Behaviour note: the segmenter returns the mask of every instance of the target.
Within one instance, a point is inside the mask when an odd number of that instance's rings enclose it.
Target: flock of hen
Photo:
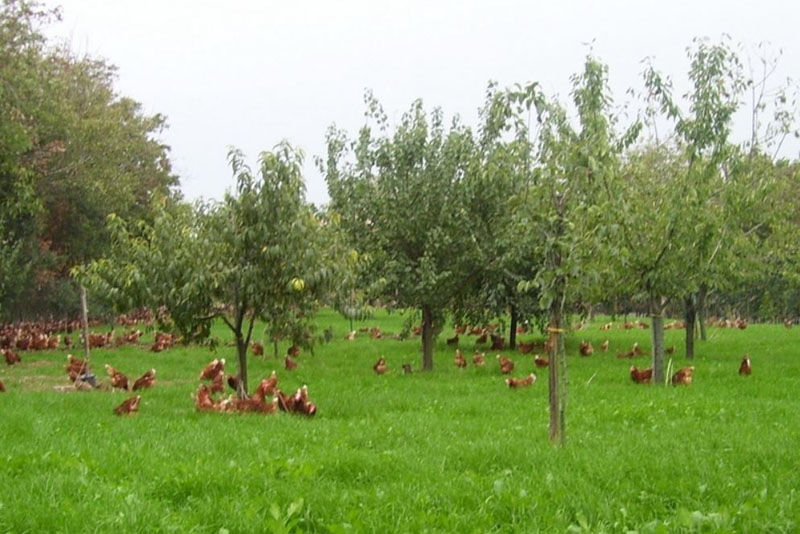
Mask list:
[[[275,372],[261,382],[249,399],[231,395],[227,399],[215,400],[213,395],[224,390],[224,379],[234,391],[238,391],[238,376],[224,375],[225,359],[215,359],[204,368],[200,376],[201,381],[210,381],[210,385],[202,384],[193,396],[198,411],[275,413],[277,410],[311,416],[316,413],[316,405],[308,399],[308,388],[304,385],[292,395],[285,395],[277,386],[278,379]],[[21,357],[12,348],[36,350],[50,348],[58,348],[61,338],[46,329],[40,332],[36,327],[29,329],[18,328],[12,331],[3,331],[0,336],[1,351],[9,367],[21,361]],[[152,368],[135,380],[130,388],[128,377],[107,363],[105,367],[112,388],[128,391],[137,391],[152,387],[155,382],[156,371]],[[77,389],[90,389],[98,386],[86,362],[69,354],[66,368],[67,376]],[[490,350],[505,350],[505,338],[496,334],[497,325],[471,328],[468,333],[477,336],[476,345],[491,342]],[[136,329],[113,340],[113,333],[88,335],[90,347],[100,347],[112,344],[137,343],[142,333]],[[118,416],[138,412],[141,395],[136,395],[127,399],[113,410]],[[635,383],[648,384],[652,382],[653,368],[640,369],[633,364],[630,368],[630,376]],[[177,340],[173,335],[156,332],[155,341],[149,350],[158,352],[174,345]],[[680,368],[671,378],[672,385],[691,385],[694,366]],[[504,379],[511,389],[532,386],[538,378],[534,372],[525,377]],[[546,353],[552,348],[549,343],[533,341],[529,343],[518,342],[517,347],[522,354],[529,354],[539,347]],[[300,348],[294,344],[287,352],[284,362],[286,370],[294,370],[298,363],[292,358],[300,355]],[[711,322],[711,326],[745,329],[748,323],[741,320],[720,320]],[[500,372],[507,375],[514,371],[514,361],[497,353]],[[648,354],[635,343],[630,351],[617,353],[617,358],[632,358]],[[448,346],[459,346],[459,336],[467,333],[467,326],[456,326],[454,337],[447,339]],[[752,371],[749,355],[745,355],[740,363],[739,374],[747,377]],[[374,373],[384,375],[388,369],[386,358],[380,357],[373,366]],[[591,342],[581,341],[579,351],[580,356],[590,356],[595,352]],[[486,364],[485,353],[475,350],[472,359],[473,366],[482,367]],[[456,348],[454,363],[458,368],[466,368],[468,363],[461,350]],[[620,329],[650,328],[646,322],[622,322]],[[543,368],[549,366],[549,359],[534,353],[533,360],[535,367]],[[374,339],[382,338],[382,333],[378,327],[360,329]],[[263,356],[263,346],[255,342],[251,349],[255,356]],[[684,323],[676,321],[664,325],[667,329],[684,327]],[[401,367],[406,375],[412,372],[411,364],[405,363]],[[602,352],[608,352],[609,340],[599,345]],[[344,337],[349,340],[355,339],[357,333],[353,330]],[[613,327],[613,323],[606,323],[599,329],[605,331]],[[71,346],[71,339],[64,335],[64,346]],[[665,349],[668,354],[674,353],[674,345]],[[421,327],[415,327],[414,334],[421,335]],[[5,391],[5,385],[0,380],[0,393]],[[525,327],[519,327],[517,333],[526,333]],[[783,323],[789,329],[793,324],[788,320]]]
[[[489,350],[503,350],[505,343],[504,337],[494,334],[496,326],[476,327],[469,330],[469,334],[478,336],[475,344],[486,343],[491,335],[492,344]],[[695,366],[687,366],[676,371],[671,378],[671,385],[691,385]],[[630,368],[631,379],[637,384],[648,384],[652,382],[653,368],[639,369],[633,364]],[[526,355],[539,347],[548,353],[552,348],[548,341],[540,342],[533,341],[529,343],[517,342],[518,351]],[[507,378],[504,383],[511,388],[520,388],[533,385],[537,379],[536,373],[532,373],[524,378]],[[511,374],[514,369],[514,361],[500,354],[496,354],[501,374]],[[632,358],[649,354],[635,342],[630,351],[617,353],[618,358]],[[727,321],[711,322],[712,326],[746,329],[747,324],[744,320]],[[446,340],[449,346],[458,346],[459,336],[467,332],[467,326],[455,326],[455,336]],[[740,363],[739,374],[747,377],[752,371],[749,355],[745,355]],[[374,373],[384,375],[388,369],[387,360],[381,356],[373,366]],[[590,356],[595,352],[591,342],[584,341],[580,342],[579,351],[580,356]],[[463,369],[467,367],[468,363],[461,350],[456,348],[454,362],[455,366]],[[483,367],[485,363],[485,353],[475,350],[472,357],[473,366]],[[647,329],[650,325],[641,321],[621,323],[620,328],[629,329],[636,328]],[[549,359],[534,353],[533,360],[535,367],[548,367]],[[381,338],[380,328],[364,329],[369,332],[371,338]],[[668,329],[686,327],[682,322],[676,321],[664,326]],[[403,363],[402,367],[404,374],[409,374],[413,371],[410,364]],[[609,340],[605,340],[600,346],[601,352],[607,352],[609,348]],[[605,331],[613,328],[613,323],[606,323],[599,329]],[[674,354],[675,346],[665,348],[666,354]],[[355,330],[345,337],[350,340],[355,338]],[[519,327],[516,333],[526,333],[525,327]],[[783,324],[789,329],[792,325],[789,320]],[[414,333],[419,335],[421,328],[416,326]]]
[[[223,391],[224,367],[225,359],[211,361],[201,373],[201,380],[210,380],[210,385],[203,384],[194,396],[196,408],[200,411],[215,411],[228,413],[243,412],[271,413],[278,410],[312,416],[317,412],[316,405],[308,399],[308,389],[305,385],[292,395],[287,395],[277,388],[277,377],[274,371],[268,379],[263,380],[253,395],[248,398],[231,397],[221,400],[214,400],[213,395]],[[17,334],[4,340],[7,347],[0,349],[9,367],[21,361],[21,357],[10,347],[19,345],[22,350],[35,350],[42,346],[46,348],[58,348],[60,337],[36,333],[31,333]],[[89,390],[101,387],[96,381],[87,361],[68,354],[65,370],[68,378],[78,390]],[[132,383],[125,374],[106,363],[105,369],[110,381],[110,388],[126,391],[139,391],[153,386],[156,378],[156,369],[150,369]],[[89,334],[90,347],[104,347],[112,344],[137,343],[142,331],[136,330],[114,339],[113,334]],[[135,395],[126,399],[113,410],[118,416],[138,412],[141,396]],[[149,350],[158,352],[174,345],[176,341],[175,336],[156,332],[155,341]],[[285,368],[292,371],[298,364],[291,358],[300,354],[300,348],[294,345],[288,351],[285,361]],[[227,375],[227,383],[235,392],[238,388],[238,376]],[[263,346],[254,342],[253,351],[255,355],[263,354]],[[64,336],[66,346],[72,346],[68,336]],[[0,392],[5,392],[5,385],[0,380]],[[275,395],[270,402],[265,401],[268,395]]]
[[[315,415],[318,407],[308,399],[308,389],[305,384],[292,395],[286,395],[278,387],[278,378],[274,370],[268,378],[261,381],[253,394],[248,398],[242,398],[232,395],[223,400],[215,400],[212,394],[221,392],[224,388],[223,383],[225,359],[216,359],[205,366],[200,375],[200,381],[210,381],[211,385],[202,383],[193,397],[197,411],[236,413],[274,413],[279,410],[285,412],[311,416]],[[239,382],[238,377],[228,374],[227,381],[228,385],[234,390],[238,389]],[[272,396],[271,400],[267,401],[267,396]]]

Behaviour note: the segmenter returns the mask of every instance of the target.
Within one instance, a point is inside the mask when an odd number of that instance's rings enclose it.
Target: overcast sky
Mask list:
[[[186,198],[219,198],[233,183],[225,158],[229,144],[241,148],[254,166],[258,153],[285,138],[305,151],[308,199],[319,204],[327,200],[326,186],[312,159],[325,153],[324,134],[332,122],[352,133],[363,123],[363,89],[372,88],[391,118],[398,118],[417,97],[428,107],[441,106],[446,114],[460,114],[467,124],[474,124],[489,79],[504,85],[538,80],[549,93],[568,96],[570,75],[579,70],[592,40],[594,54],[608,64],[616,102],[625,102],[625,88],[640,87],[641,60],[648,56],[681,87],[688,67],[685,50],[695,36],[708,36],[717,41],[724,32],[751,46],[765,40],[783,51],[781,77],[800,75],[800,4],[792,1],[683,0],[505,1],[285,1],[251,0],[48,0],[46,4],[63,6],[63,21],[48,30],[49,35],[67,40],[75,51],[105,58],[119,67],[118,92],[142,102],[147,113],[165,113],[170,125],[162,140],[172,147],[172,159]]]

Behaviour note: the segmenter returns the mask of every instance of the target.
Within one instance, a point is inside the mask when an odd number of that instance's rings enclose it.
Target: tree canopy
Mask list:
[[[125,217],[148,218],[154,196],[177,195],[178,180],[171,170],[168,147],[158,140],[166,124],[165,116],[144,114],[140,104],[115,92],[116,68],[102,60],[74,55],[68,48],[49,44],[40,29],[58,18],[58,11],[48,10],[35,2],[4,0],[0,7],[0,145],[0,240],[1,254],[0,313],[6,317],[22,317],[45,313],[64,313],[77,309],[76,293],[69,291],[68,274],[71,267],[101,256],[110,241],[104,220],[110,212]]]

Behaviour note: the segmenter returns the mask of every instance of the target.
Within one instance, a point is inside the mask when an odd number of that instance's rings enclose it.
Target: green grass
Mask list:
[[[328,310],[320,315],[321,327],[333,325],[336,340],[298,358],[301,366],[291,374],[270,357],[250,360],[251,385],[275,368],[284,391],[306,384],[320,412],[313,418],[196,413],[191,399],[201,367],[214,357],[226,357],[233,371],[234,349],[222,346],[214,356],[205,348],[177,348],[157,355],[135,347],[93,351],[93,366],[99,376],[108,362],[134,378],[152,366],[159,372],[156,388],[144,392],[139,415],[127,418],[114,417],[111,409],[126,397],[112,392],[62,393],[52,387],[65,383],[65,350],[22,354],[23,364],[0,370],[8,391],[0,397],[0,532],[255,532],[711,532],[784,533],[800,531],[800,357],[797,353],[800,328],[753,324],[746,330],[710,329],[710,341],[698,343],[694,384],[685,388],[633,385],[628,374],[629,361],[613,356],[636,342],[650,348],[649,330],[600,332],[600,321],[568,338],[569,389],[566,447],[557,451],[548,442],[547,380],[543,371],[534,387],[517,391],[507,389],[491,352],[485,369],[453,367],[453,350],[444,344],[450,328],[439,337],[433,373],[419,373],[419,338],[344,341],[347,323]],[[606,337],[612,342],[609,353],[577,357],[577,345],[583,337],[598,346]],[[381,315],[365,324],[398,333],[403,319],[397,315]],[[676,345],[675,364],[683,366],[683,330],[666,332],[667,345]],[[506,351],[517,363],[516,377],[533,371],[532,357]],[[736,373],[744,352],[751,354],[754,375],[744,379]],[[389,374],[376,377],[370,366],[382,354],[389,360]],[[462,348],[469,360],[473,337],[462,336]],[[410,361],[416,373],[404,377],[399,365]]]

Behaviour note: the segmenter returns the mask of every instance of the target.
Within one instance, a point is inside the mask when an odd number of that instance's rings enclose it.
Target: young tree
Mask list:
[[[677,174],[677,188],[682,194],[680,205],[672,208],[681,215],[672,228],[672,235],[681,234],[681,257],[688,267],[681,278],[681,286],[674,296],[684,301],[686,313],[686,353],[688,358],[694,358],[694,337],[698,300],[701,311],[708,290],[730,278],[739,268],[733,246],[740,242],[742,228],[736,222],[736,212],[726,200],[736,198],[727,192],[735,185],[735,177],[730,174],[740,153],[730,139],[733,118],[740,106],[747,84],[738,55],[725,43],[712,44],[705,40],[695,40],[696,46],[688,50],[690,61],[689,79],[693,85],[687,95],[689,111],[684,113],[672,95],[670,83],[652,68],[645,70],[645,82],[650,98],[654,100],[665,117],[674,122],[674,137],[683,167]]]
[[[615,268],[618,286],[632,290],[630,297],[645,300],[652,323],[651,329],[654,379],[655,383],[663,383],[663,364],[664,354],[663,321],[665,310],[671,298],[685,291],[686,283],[683,245],[686,241],[682,221],[685,216],[685,189],[682,181],[683,169],[681,158],[672,147],[662,145],[641,148],[628,154],[619,181],[609,190],[610,206],[617,219],[615,235],[618,241],[611,263]]]
[[[302,153],[283,142],[274,151],[261,153],[258,176],[249,169],[239,151],[231,150],[229,157],[236,181],[235,193],[228,193],[221,204],[199,205],[192,209],[185,205],[163,206],[152,224],[140,221],[134,225],[112,216],[110,224],[114,242],[108,256],[77,272],[78,278],[97,293],[106,295],[122,309],[137,306],[166,306],[175,325],[186,341],[208,337],[212,319],[219,317],[233,333],[237,350],[241,397],[247,394],[247,352],[256,319],[265,320],[271,339],[291,338],[295,342],[309,342],[307,333],[320,296],[329,288],[334,276],[335,260],[328,251],[329,235],[304,198],[304,185],[301,175]]]
[[[566,423],[566,360],[564,350],[564,334],[567,328],[566,315],[569,305],[599,283],[600,270],[595,260],[608,244],[607,198],[602,192],[615,182],[619,169],[619,155],[636,137],[639,129],[638,122],[621,136],[615,133],[615,119],[610,111],[611,99],[607,85],[607,67],[593,58],[588,57],[582,74],[574,75],[572,96],[578,117],[578,124],[575,128],[568,119],[566,110],[557,103],[546,99],[535,85],[510,93],[519,114],[535,108],[539,125],[538,142],[535,157],[529,158],[535,166],[532,193],[517,216],[519,227],[535,232],[541,239],[538,255],[545,260],[534,278],[520,284],[522,289],[536,288],[540,295],[540,306],[549,312],[552,350],[549,371],[550,405],[550,440],[557,444],[564,444]]]
[[[373,275],[385,300],[394,306],[419,309],[422,315],[422,369],[432,370],[435,332],[442,328],[445,312],[474,269],[468,257],[474,245],[469,214],[464,207],[464,180],[476,169],[475,146],[471,131],[454,120],[449,130],[445,131],[442,112],[437,109],[429,117],[418,100],[403,117],[393,133],[389,135],[387,118],[372,95],[367,94],[368,115],[379,129],[376,136],[368,125],[361,129],[357,143],[349,142],[345,134],[332,130],[328,137],[328,158],[324,169],[331,199],[331,209],[340,215],[353,247],[370,255]],[[351,153],[355,161],[348,160]]]
[[[460,322],[485,323],[493,318],[509,316],[508,332],[509,348],[514,349],[516,345],[517,326],[521,320],[533,320],[540,323],[543,315],[538,305],[538,295],[532,291],[520,291],[518,285],[521,280],[532,279],[541,267],[543,259],[536,256],[540,236],[515,225],[514,215],[519,206],[524,203],[532,187],[532,147],[526,120],[512,112],[512,105],[506,92],[498,91],[492,82],[488,87],[486,101],[480,112],[481,123],[479,133],[478,154],[480,164],[476,171],[465,178],[465,186],[469,203],[465,207],[470,215],[475,244],[471,252],[476,271],[473,277],[465,281],[464,290],[454,304],[454,315]]]

